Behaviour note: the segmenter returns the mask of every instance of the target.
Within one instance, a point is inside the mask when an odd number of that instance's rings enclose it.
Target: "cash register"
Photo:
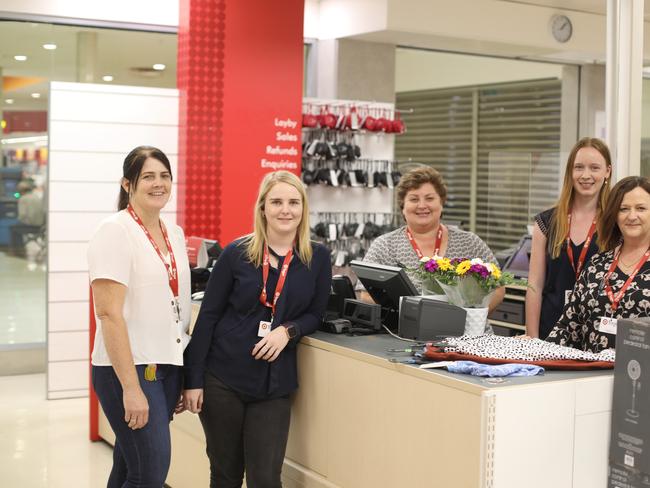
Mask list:
[[[465,322],[465,312],[462,308],[440,301],[421,296],[418,291],[402,268],[361,261],[351,261],[350,266],[375,302],[381,310],[381,323],[390,330],[405,338],[421,341],[431,340],[441,336],[459,336],[463,334]]]

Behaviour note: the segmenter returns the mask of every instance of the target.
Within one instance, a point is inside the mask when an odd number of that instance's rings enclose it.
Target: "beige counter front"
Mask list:
[[[439,371],[424,371],[410,365],[388,362],[387,348],[404,347],[403,343],[384,335],[357,337],[338,336],[319,332],[303,340],[299,348],[300,387],[294,398],[290,435],[283,475],[284,487],[361,488],[401,487],[488,488],[605,488],[613,379],[612,372],[549,372],[542,377],[509,379],[496,386],[481,379]],[[173,488],[208,486],[208,465],[203,434],[198,417],[184,412],[172,422],[172,464],[167,483]],[[100,434],[104,437],[105,423],[100,423]]]

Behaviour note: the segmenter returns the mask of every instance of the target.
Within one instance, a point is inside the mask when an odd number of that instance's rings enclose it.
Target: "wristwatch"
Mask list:
[[[284,325],[287,335],[290,341],[296,337],[297,335],[297,331],[294,325],[290,324],[286,325]]]

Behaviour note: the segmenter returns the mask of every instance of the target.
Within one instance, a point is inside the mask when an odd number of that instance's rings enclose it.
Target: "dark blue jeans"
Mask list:
[[[120,382],[112,367],[108,366],[92,366],[92,382],[103,410],[116,436],[113,457],[113,466],[106,488],[162,488],[169,469],[171,452],[169,423],[172,418],[174,409],[180,396],[182,376],[180,367],[171,365],[157,365],[157,381],[145,381],[144,376],[145,365],[138,365],[136,368],[140,384],[149,404],[149,421],[142,429],[134,430],[130,429],[124,419],[123,392]]]

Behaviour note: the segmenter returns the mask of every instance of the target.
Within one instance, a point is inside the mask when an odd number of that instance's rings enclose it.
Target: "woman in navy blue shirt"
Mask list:
[[[185,382],[184,401],[187,409],[199,414],[205,433],[211,469],[211,487],[241,487],[245,470],[248,488],[281,487],[280,477],[287,442],[291,407],[289,394],[297,388],[296,346],[301,337],[317,330],[327,305],[331,283],[331,268],[329,250],[310,241],[308,204],[303,184],[294,174],[284,171],[266,174],[261,184],[255,209],[254,232],[227,245],[213,269],[190,343],[185,353]]]

